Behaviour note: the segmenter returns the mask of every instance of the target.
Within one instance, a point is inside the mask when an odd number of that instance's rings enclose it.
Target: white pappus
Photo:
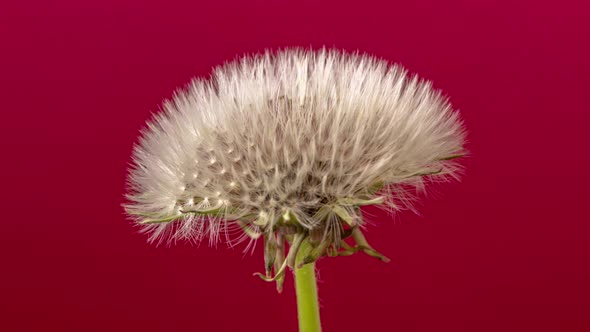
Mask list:
[[[163,110],[149,122],[133,152],[133,160],[128,179],[128,200],[125,209],[153,240],[180,240],[199,241],[206,236],[215,244],[223,235],[229,240],[262,236],[270,245],[271,256],[283,248],[282,241],[291,243],[299,233],[322,250],[316,257],[348,247],[342,240],[364,224],[359,206],[370,204],[382,205],[391,211],[411,207],[415,192],[422,190],[425,181],[444,181],[458,177],[461,168],[456,158],[464,155],[465,132],[464,125],[445,97],[428,82],[410,75],[401,67],[370,56],[333,50],[287,49],[245,57],[216,68],[208,80],[196,79],[163,104]],[[357,245],[370,248],[360,237],[356,236]],[[277,260],[267,257],[267,277],[269,268]],[[281,269],[275,265],[275,275]]]

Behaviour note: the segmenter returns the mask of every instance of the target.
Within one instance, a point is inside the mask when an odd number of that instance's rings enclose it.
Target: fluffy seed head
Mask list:
[[[313,242],[338,247],[345,236],[364,223],[359,206],[370,204],[381,204],[393,210],[411,206],[413,192],[421,190],[425,181],[442,181],[456,177],[459,167],[454,158],[464,154],[464,128],[458,116],[444,97],[427,82],[408,74],[402,67],[365,55],[343,53],[339,51],[290,49],[246,57],[215,69],[209,80],[196,79],[163,104],[163,110],[149,122],[133,154],[133,166],[130,172],[127,210],[154,240],[200,240],[207,235],[213,244],[224,234],[231,240],[236,230],[254,238],[262,234],[270,244],[277,242],[275,236],[305,235]]]

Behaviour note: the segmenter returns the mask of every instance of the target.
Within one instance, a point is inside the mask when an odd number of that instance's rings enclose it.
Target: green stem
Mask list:
[[[297,303],[299,327],[299,332],[321,332],[321,328],[319,311],[318,296],[315,272],[315,262],[306,264],[299,268],[297,266],[309,252],[311,247],[306,239],[302,244],[300,249],[297,254],[296,263],[294,269]]]

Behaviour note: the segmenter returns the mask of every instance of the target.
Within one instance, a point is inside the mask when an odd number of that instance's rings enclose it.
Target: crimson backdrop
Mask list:
[[[588,5],[571,1],[451,1],[357,2],[219,1],[100,1],[28,1],[0,5],[1,67],[2,216],[0,250],[0,331],[297,331],[292,279],[288,278],[284,294],[276,295],[274,287],[251,276],[262,268],[260,245],[252,257],[236,249],[178,246],[167,248],[151,247],[123,217],[121,207],[126,165],[139,129],[161,100],[195,75],[208,75],[210,68],[243,53],[284,46],[328,46],[363,51],[401,63],[445,91],[466,118],[472,154],[463,183],[444,186],[440,198],[425,201],[421,217],[405,212],[394,221],[383,216],[382,222],[367,233],[374,246],[393,259],[388,265],[363,255],[319,262],[321,309],[325,331],[590,331],[590,255],[588,205],[588,95],[590,66]]]

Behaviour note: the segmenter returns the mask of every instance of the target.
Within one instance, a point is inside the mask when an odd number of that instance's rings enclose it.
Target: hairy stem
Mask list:
[[[310,251],[311,247],[306,239],[302,244],[297,254],[296,263],[294,270],[297,301],[299,328],[299,332],[321,332],[317,286],[315,272],[315,262],[309,263],[297,268]]]

